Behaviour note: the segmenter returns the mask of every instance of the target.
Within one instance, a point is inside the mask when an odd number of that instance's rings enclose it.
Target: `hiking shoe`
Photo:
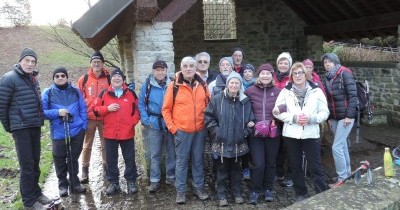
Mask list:
[[[151,182],[148,188],[148,190],[150,193],[154,193],[158,190],[159,186],[159,183],[157,182]]]
[[[203,201],[204,200],[208,199],[209,198],[208,194],[203,190],[205,189],[196,189],[194,192],[194,193],[199,199]]]
[[[272,191],[270,190],[265,190],[264,195],[265,201],[268,202],[272,202],[274,200]]]
[[[218,206],[223,207],[224,207],[228,206],[228,202],[226,198],[222,199],[220,199],[218,203]]]
[[[83,186],[79,184],[80,185],[74,186],[74,189],[73,189],[75,193],[86,193],[86,188]]]
[[[59,187],[59,193],[60,197],[64,197],[68,196],[68,187]]]
[[[238,204],[243,204],[244,202],[244,201],[243,197],[235,197],[235,203]]]
[[[107,189],[106,192],[107,195],[112,195],[120,192],[121,190],[121,189],[118,183],[114,184],[110,184]]]
[[[250,180],[250,169],[249,168],[245,168],[244,170],[243,168],[243,179]]]
[[[89,181],[89,167],[82,167],[82,173],[80,182],[83,184],[87,184]]]
[[[286,187],[292,187],[293,185],[293,180],[289,179],[285,179],[282,181],[282,185]]]
[[[249,197],[250,203],[255,205],[256,204],[257,204],[259,196],[260,195],[256,192],[252,192]]]
[[[42,196],[40,196],[35,200],[38,202],[43,205],[50,204],[53,200],[48,198],[48,197],[43,194],[40,195]]]
[[[176,196],[176,203],[179,204],[185,204],[186,202],[186,198],[185,193],[181,193],[179,191]]]
[[[166,179],[165,183],[169,185],[175,185],[175,178],[166,178]]]
[[[128,181],[127,184],[127,193],[129,194],[133,194],[139,191],[138,190],[138,189],[135,182],[133,181]]]

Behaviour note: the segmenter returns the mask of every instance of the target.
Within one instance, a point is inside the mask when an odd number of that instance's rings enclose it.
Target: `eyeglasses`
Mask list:
[[[209,62],[205,60],[198,60],[200,61],[196,61],[201,64],[201,63],[206,64]]]
[[[298,77],[305,75],[304,74],[304,72],[302,71],[298,71],[300,72],[293,72],[292,75]]]
[[[58,78],[56,79],[61,78],[65,78],[67,76],[64,74],[60,75],[55,75],[55,78]]]

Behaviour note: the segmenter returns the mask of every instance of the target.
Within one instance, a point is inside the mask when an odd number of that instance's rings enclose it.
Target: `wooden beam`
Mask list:
[[[348,1],[350,0],[345,0],[346,4],[350,6],[350,8],[354,9],[352,10],[355,11],[358,16],[361,17],[365,16],[364,12],[360,11],[359,7],[355,5],[354,6],[354,2],[353,4],[354,0]]]
[[[305,27],[304,30],[305,35],[315,35],[334,34],[338,34],[347,32],[351,32],[371,30],[386,28],[397,26],[400,24],[400,12],[396,12],[392,13],[388,13],[380,15],[372,16],[361,18],[350,20],[340,21]]]
[[[315,15],[319,18],[323,19],[323,22],[329,22],[330,18],[328,18],[322,11],[321,13],[321,9],[316,7],[314,4],[314,2],[304,1],[304,4],[298,3],[296,1],[296,4],[300,5],[304,7],[304,6],[310,9],[311,9],[310,13]],[[319,22],[321,22],[320,20]],[[307,5],[304,5],[305,4]]]
[[[364,7],[368,9],[368,11],[375,15],[378,14],[377,10],[371,6],[370,1],[366,0],[360,0]]]
[[[347,12],[345,12],[342,8],[343,6],[338,4],[337,0],[330,0],[326,2],[330,2],[328,3],[332,4],[336,11],[340,12],[342,15],[346,17],[346,19],[351,19],[352,15]]]
[[[155,22],[164,22],[169,21],[174,22],[177,20],[189,10],[197,1],[198,0],[174,0],[166,6],[154,19]]]
[[[314,23],[319,23],[319,22],[318,18],[314,15],[313,14],[309,15],[306,15],[309,13],[303,9],[299,7],[297,3],[293,3],[292,1],[288,0],[283,0],[284,3],[290,8],[304,21],[309,25],[316,24]]]

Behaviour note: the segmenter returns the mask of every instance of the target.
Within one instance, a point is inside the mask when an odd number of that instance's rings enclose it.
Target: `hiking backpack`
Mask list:
[[[357,101],[358,99],[357,107],[357,111],[358,109],[361,113],[362,112],[370,105],[369,98],[369,92],[362,82],[355,80],[357,95]],[[340,74],[340,79],[342,86],[343,84],[343,71],[347,71],[352,74],[352,72],[347,70],[342,70]]]

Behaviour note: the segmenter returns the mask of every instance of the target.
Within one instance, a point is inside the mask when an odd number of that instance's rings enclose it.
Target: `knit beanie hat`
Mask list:
[[[29,48],[24,48],[21,53],[20,57],[19,62],[25,57],[27,56],[31,56],[35,58],[35,59],[37,63],[37,55],[35,51],[33,49]]]
[[[57,73],[61,73],[65,74],[68,79],[68,74],[66,68],[64,67],[60,67],[56,68],[53,72],[53,80],[54,78]]]
[[[90,62],[92,62],[93,59],[100,59],[104,64],[104,58],[100,51],[97,51],[92,54]]]
[[[292,58],[290,54],[291,53],[286,52],[282,52],[284,53],[281,53],[278,57],[276,62],[278,63],[280,60],[284,58],[288,60],[289,62],[289,69],[292,65]]]
[[[110,77],[112,77],[117,74],[122,75],[120,76],[124,78],[125,77],[124,72],[122,72],[120,68],[116,68],[111,72]]]
[[[335,65],[340,64],[340,61],[337,55],[333,53],[328,53],[324,54],[321,58],[322,62],[326,59],[328,59],[332,61]]]
[[[219,66],[220,66],[223,60],[227,60],[230,64],[232,67],[233,69],[234,64],[233,66],[233,61],[232,57],[225,57],[221,58],[219,62]]]
[[[244,52],[242,48],[238,47],[235,47],[231,49],[231,55],[235,54],[234,53],[234,52],[239,51],[243,52],[242,53],[243,58],[244,56]]]
[[[263,70],[270,71],[272,74],[274,71],[274,69],[272,65],[268,63],[263,63],[265,64],[261,64],[258,68],[257,75],[258,77],[262,70],[263,72]]]
[[[303,61],[304,66],[305,65],[309,65],[314,66],[312,61],[309,59],[307,59]]]
[[[243,67],[243,70],[248,70],[246,69],[251,70],[252,70],[254,74],[255,70],[255,69],[253,65],[249,64],[245,64]]]
[[[243,83],[241,75],[236,72],[232,71],[228,76],[226,82],[226,86],[227,86],[230,80],[234,78],[235,78],[239,79],[241,86]]]

